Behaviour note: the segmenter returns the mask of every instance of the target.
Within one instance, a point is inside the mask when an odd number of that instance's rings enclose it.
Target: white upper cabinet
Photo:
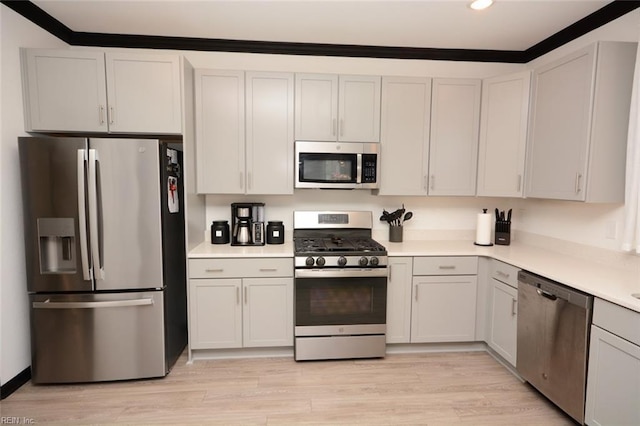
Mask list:
[[[379,191],[379,195],[427,195],[427,175],[429,140],[429,126],[431,106],[431,79],[427,78],[399,77],[382,77],[381,139],[381,183]]]
[[[380,142],[380,76],[342,76],[323,74],[295,74],[295,136],[296,140],[321,141],[367,142]]]
[[[519,197],[523,196],[525,160],[531,72],[527,71],[514,74],[487,79],[482,81],[482,101],[479,146],[477,196],[508,197]]]
[[[197,193],[239,194],[245,192],[245,98],[244,71],[211,70],[195,69],[195,86],[196,154]]]
[[[56,132],[100,132],[138,134],[180,134],[182,121],[181,106],[181,74],[180,57],[176,55],[113,53],[79,50],[22,49],[23,63],[25,103],[25,126],[27,131]]]
[[[23,69],[23,83],[25,98],[25,127],[27,131],[70,131],[107,132],[107,103],[105,67],[105,58],[102,52],[78,50],[22,49]]]
[[[530,197],[595,202],[620,202],[624,200],[625,160],[629,113],[636,49],[636,43],[608,42],[598,42],[551,63],[534,70],[532,85],[532,108],[530,118],[527,163],[526,196]]]
[[[294,145],[293,130],[294,77],[292,73],[251,72],[196,69],[195,73],[197,189],[198,193],[223,194],[293,194]]]
[[[174,56],[147,54],[117,53],[107,52],[106,57],[106,65],[109,129],[110,133],[143,133],[176,134],[181,133],[181,85],[179,57]]]
[[[481,80],[475,79],[439,79],[433,79],[432,96],[429,165],[428,194],[439,196],[473,196],[476,192],[476,180],[481,92]]]
[[[294,77],[291,73],[246,72],[246,150],[247,184],[246,194],[292,194],[294,179]]]

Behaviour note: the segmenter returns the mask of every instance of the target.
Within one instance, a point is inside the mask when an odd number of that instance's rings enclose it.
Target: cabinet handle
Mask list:
[[[276,272],[277,270],[277,268],[260,268],[259,271],[262,272]]]
[[[332,121],[332,135],[335,136],[336,136],[337,128],[336,129],[337,121],[335,118]]]
[[[244,175],[242,171],[238,173],[240,174],[239,175],[240,189],[244,189]]]
[[[240,302],[240,288],[238,287],[236,287],[236,302],[239,306]]]
[[[344,119],[340,119],[339,132],[340,130],[340,136],[344,136]]]
[[[389,269],[388,282],[392,282],[393,281],[392,277],[393,269],[393,265],[389,265]]]
[[[511,312],[512,316],[515,316],[517,313],[517,300],[513,298],[512,299],[512,307]]]
[[[248,172],[247,183],[248,189],[251,190],[252,188],[252,173],[250,172]]]
[[[498,275],[506,279],[508,279],[510,275],[510,274],[504,272],[499,270],[497,270],[496,273],[496,275]]]
[[[204,270],[208,273],[218,273],[223,272],[223,270],[222,268],[216,269],[210,269],[208,268]]]
[[[109,109],[109,124],[114,124],[114,119],[115,113],[114,115],[114,110],[113,106],[110,106]]]
[[[517,187],[516,191],[519,192],[521,191],[522,185],[522,175],[520,174],[518,174],[517,179]]]
[[[576,173],[575,189],[575,193],[578,194],[581,192],[580,181],[581,181],[582,175],[581,173]]]
[[[103,105],[99,105],[99,124],[102,125],[105,123],[105,119],[104,115],[105,109]]]
[[[440,264],[439,269],[444,270],[451,270],[456,269],[456,266],[452,265],[441,265]]]
[[[428,176],[426,175],[424,175],[423,180],[423,187],[426,192],[428,189]]]
[[[244,301],[245,305],[247,304],[248,300],[248,288],[245,287],[244,290]]]
[[[430,175],[429,182],[430,185],[430,189],[433,190],[435,186],[435,177],[434,175]]]
[[[418,301],[418,287],[416,284],[414,287],[415,299],[415,301]]]

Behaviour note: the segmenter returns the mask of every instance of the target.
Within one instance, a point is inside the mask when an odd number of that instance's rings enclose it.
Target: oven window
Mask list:
[[[296,326],[319,325],[382,324],[386,323],[386,278],[381,277],[371,278],[296,278],[295,284],[296,300]]]
[[[300,173],[299,180],[302,182],[316,182],[329,183],[333,182],[340,183],[357,183],[357,154],[331,154],[309,153],[301,153],[299,158],[300,166]]]

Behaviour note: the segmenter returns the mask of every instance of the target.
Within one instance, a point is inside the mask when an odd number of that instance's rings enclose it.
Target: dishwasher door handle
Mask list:
[[[558,298],[557,296],[553,294],[540,289],[537,289],[537,294],[553,301],[557,300]]]

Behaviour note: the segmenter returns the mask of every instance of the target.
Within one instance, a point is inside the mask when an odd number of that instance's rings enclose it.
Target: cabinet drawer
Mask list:
[[[435,256],[433,257],[418,257],[414,258],[413,275],[477,275],[478,262],[477,257],[473,256],[465,257],[455,257]]]
[[[241,278],[262,277],[293,277],[293,258],[244,258],[226,259],[189,259],[189,278],[226,278],[237,277]]]
[[[593,312],[593,324],[594,324],[624,339],[628,340],[637,345],[640,345],[640,313],[631,310],[595,297]]]
[[[518,272],[520,269],[516,267],[500,261],[494,260],[493,259],[491,267],[491,277],[512,287],[518,288],[517,279]]]

